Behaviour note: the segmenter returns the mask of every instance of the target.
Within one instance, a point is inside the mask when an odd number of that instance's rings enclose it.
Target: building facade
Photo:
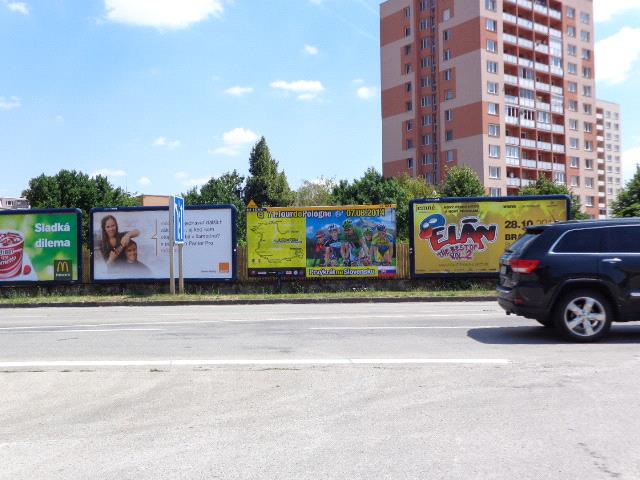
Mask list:
[[[598,180],[600,200],[600,218],[611,217],[611,205],[624,186],[623,182],[622,161],[622,129],[620,105],[615,103],[602,100],[597,100],[597,124]]]
[[[30,209],[30,207],[27,200],[23,198],[4,197],[0,197],[0,210]]]
[[[579,196],[585,212],[596,218],[599,214],[594,53],[593,4],[590,0],[389,0],[380,5],[383,148],[383,174],[421,176],[435,185],[442,182],[450,165],[468,165],[477,172],[489,196],[514,195],[541,176],[566,184]]]

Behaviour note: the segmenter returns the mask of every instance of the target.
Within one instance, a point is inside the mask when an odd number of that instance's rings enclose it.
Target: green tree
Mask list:
[[[396,213],[397,235],[400,239],[408,239],[408,203],[411,197],[406,189],[395,178],[387,179],[373,168],[369,168],[362,177],[351,182],[342,179],[333,189],[334,203],[340,205],[360,205],[393,204],[397,205]]]
[[[470,166],[454,166],[446,171],[446,178],[440,190],[441,195],[445,197],[479,197],[485,195],[484,187],[477,174]]]
[[[75,170],[61,170],[56,175],[48,176],[43,174],[30,180],[27,189],[22,192],[22,196],[28,200],[32,208],[80,208],[83,213],[83,242],[87,242],[89,226],[89,212],[91,208],[106,207],[132,206],[137,205],[137,200],[127,192],[110,184],[107,178],[99,175],[93,178],[86,174]]]
[[[637,166],[635,175],[626,186],[618,195],[617,200],[613,202],[612,208],[614,216],[619,217],[640,217],[640,166]]]
[[[241,196],[244,182],[244,177],[239,174],[236,170],[224,174],[217,178],[212,178],[199,189],[195,187],[190,190],[183,195],[186,205],[228,204],[234,205],[237,210],[237,240],[243,243],[246,239],[246,208]]]
[[[252,199],[258,206],[289,206],[293,204],[294,200],[294,195],[289,186],[284,171],[278,171],[278,162],[272,157],[265,138],[261,138],[252,149],[249,160],[249,173],[244,190],[244,200],[246,204]]]
[[[541,176],[536,182],[520,189],[519,195],[553,195],[560,194],[569,195],[571,199],[571,219],[588,219],[590,217],[581,211],[581,206],[579,197],[573,194],[566,185],[559,184],[555,183],[543,176]]]
[[[322,177],[315,181],[304,180],[302,184],[295,193],[295,197],[294,206],[317,206],[332,205],[334,201],[332,194],[333,189],[336,185],[335,180]]]

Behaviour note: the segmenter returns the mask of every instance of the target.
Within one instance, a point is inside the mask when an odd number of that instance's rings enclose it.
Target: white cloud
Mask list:
[[[103,169],[95,170],[95,171],[91,173],[91,177],[94,178],[98,176],[109,177],[124,177],[128,174],[123,170],[115,170],[104,168]]]
[[[255,142],[258,138],[257,134],[250,130],[242,128],[236,128],[232,130],[223,134],[223,140],[225,144],[230,146],[247,144]]]
[[[626,81],[640,58],[640,28],[624,27],[615,34],[596,43],[595,48],[595,56],[597,80],[613,84],[620,84]]]
[[[183,186],[191,188],[191,187],[204,185],[206,183],[213,177],[211,176],[196,178],[192,178],[188,173],[181,171],[174,173],[175,179],[180,182]]]
[[[147,186],[151,185],[152,182],[151,181],[148,177],[144,176],[138,179],[138,184],[139,184],[143,186]]]
[[[235,86],[225,90],[224,93],[225,93],[232,96],[241,97],[247,94],[253,93],[255,88],[251,87],[247,87]]]
[[[29,15],[31,13],[27,4],[23,2],[10,2],[5,0],[4,2],[6,6],[10,11],[18,13],[25,15]]]
[[[15,97],[6,98],[4,97],[0,97],[0,110],[9,110],[17,108],[21,106],[21,102],[19,98]]]
[[[625,13],[633,13],[634,10],[636,13],[640,12],[640,0],[594,0],[594,18],[595,22],[605,22],[610,20],[615,16]]]
[[[155,139],[152,144],[154,147],[158,147],[172,149],[178,148],[181,144],[182,143],[178,140],[169,140],[166,138],[161,136]]]
[[[319,81],[302,80],[290,82],[279,80],[271,83],[270,85],[272,88],[288,92],[296,93],[299,100],[314,100],[319,94],[325,90],[324,85]]]
[[[304,52],[309,55],[313,56],[318,55],[319,51],[320,50],[316,47],[311,45],[305,44],[304,47]]]
[[[220,16],[223,12],[222,0],[105,0],[105,15],[108,20],[115,22],[149,27],[175,29],[185,28],[204,20],[211,16]]]
[[[358,88],[356,93],[358,97],[359,98],[363,100],[370,100],[377,97],[378,95],[378,89],[375,87],[369,87],[363,86],[359,88]]]
[[[640,165],[640,146],[638,146],[627,150],[623,152],[622,158],[623,178],[623,183],[630,181],[635,174],[637,165]]]
[[[242,147],[255,142],[258,138],[258,135],[249,129],[240,128],[236,128],[223,134],[222,139],[224,144],[223,146],[208,150],[208,153],[213,155],[236,156],[239,154]]]

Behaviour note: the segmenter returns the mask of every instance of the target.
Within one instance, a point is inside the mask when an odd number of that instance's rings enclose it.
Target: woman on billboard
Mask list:
[[[119,232],[117,221],[113,215],[107,215],[101,220],[102,235],[101,252],[105,261],[108,266],[112,266],[116,262],[126,261],[124,249],[130,242],[132,238],[136,237],[141,233],[136,228],[128,232]]]

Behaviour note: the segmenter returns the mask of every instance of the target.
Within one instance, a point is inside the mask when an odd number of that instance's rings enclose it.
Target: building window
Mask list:
[[[411,35],[411,28],[409,27],[405,27],[405,37],[407,37]]]
[[[493,197],[499,197],[502,195],[501,188],[497,187],[490,187],[490,196]]]
[[[570,158],[570,166],[573,168],[579,168],[579,158],[574,156],[573,156],[571,157]]]
[[[425,96],[421,98],[421,106],[424,107],[431,105],[431,99],[429,96]]]
[[[499,137],[500,135],[500,126],[497,124],[489,124],[488,127],[488,135],[491,137]]]
[[[404,13],[406,18],[410,18],[411,14],[411,7],[405,7],[404,9]]]
[[[590,17],[589,13],[585,12],[580,12],[580,20],[582,24],[589,24],[590,22]]]
[[[454,161],[454,150],[449,150],[445,152],[445,158],[447,162],[451,162]]]
[[[404,54],[406,55],[410,55],[411,53],[411,44],[409,44],[404,47]]]
[[[575,131],[579,130],[578,129],[578,120],[574,119],[569,119],[569,129]]]
[[[569,81],[567,84],[567,90],[571,93],[577,93],[577,82],[573,82]]]
[[[499,105],[496,103],[488,103],[487,106],[488,110],[488,114],[493,115],[498,115],[499,113]]]
[[[450,60],[451,58],[451,50],[449,49],[445,49],[443,53],[443,60],[446,61]]]
[[[582,59],[587,61],[591,59],[591,51],[588,49],[584,49],[583,47],[582,52]]]
[[[413,158],[409,158],[406,160],[407,164],[407,168],[413,168]]]
[[[585,140],[584,143],[584,149],[587,151],[593,151],[593,141],[589,140]]]
[[[497,42],[494,40],[488,39],[487,42],[486,47],[487,51],[495,53],[497,52]]]
[[[406,130],[408,131],[412,131],[413,129],[413,122],[414,121],[410,120],[406,122]]]
[[[571,38],[575,38],[576,36],[576,31],[575,27],[571,26],[568,26],[567,29],[567,36]]]
[[[448,81],[452,79],[452,69],[446,69],[444,72],[444,80]]]
[[[429,172],[424,174],[425,182],[428,184],[433,184],[433,173]]]
[[[427,126],[431,124],[432,123],[432,119],[431,115],[426,115],[422,116],[422,126]]]
[[[568,73],[576,75],[577,73],[577,64],[570,62],[568,62],[567,65],[567,69]]]
[[[410,102],[406,102],[406,111],[412,111],[412,102],[408,101]]]
[[[448,141],[452,141],[454,136],[453,134],[453,130],[446,130],[445,135],[445,140]]]
[[[592,196],[585,196],[585,206],[589,207],[593,207],[594,205],[594,197]]]
[[[490,61],[487,61],[487,71],[490,73],[498,73],[498,66],[497,62],[488,60]]]
[[[569,100],[568,105],[568,110],[575,112],[577,112],[578,106],[578,102],[575,100]]]
[[[499,158],[500,156],[500,147],[496,145],[489,145],[489,157],[494,158]]]
[[[589,67],[583,67],[582,70],[582,74],[583,78],[590,79],[592,76],[592,69]]]
[[[450,9],[444,9],[442,17],[443,21],[447,21],[451,18],[451,14]]]
[[[410,74],[412,71],[412,67],[411,63],[407,63],[406,65],[405,63],[405,74]]]
[[[446,41],[451,40],[452,36],[451,35],[451,31],[449,30],[444,30],[443,33],[443,40]]]
[[[489,166],[489,178],[494,179],[500,179],[500,167],[494,166]]]
[[[445,110],[445,121],[449,122],[453,120],[453,112],[450,108],[449,110]]]
[[[430,84],[430,78],[428,77],[421,77],[420,81],[421,87],[428,87]]]
[[[593,170],[593,159],[585,159],[585,169]]]
[[[449,89],[448,89],[446,90],[445,91],[445,100],[452,100],[454,97],[453,90]]]
[[[593,129],[593,124],[590,122],[584,122],[583,126],[584,128],[584,132],[588,133],[592,133]]]
[[[412,84],[411,82],[407,82],[406,84],[405,82],[405,89],[408,93],[412,91]]]
[[[414,148],[413,140],[411,139],[407,139],[406,142],[406,149],[410,149]]]
[[[485,0],[485,6],[486,10],[492,11],[496,11],[497,7],[496,4],[496,0]]]
[[[490,94],[498,95],[499,84],[496,82],[487,81],[487,92]]]
[[[570,185],[574,187],[578,187],[580,184],[579,180],[579,176],[571,176],[571,181]]]
[[[433,154],[431,153],[427,153],[429,154],[423,154],[422,157],[422,161],[423,165],[433,164]]]
[[[572,44],[568,44],[567,47],[567,55],[575,57],[577,54],[577,50],[576,46]]]
[[[497,24],[496,20],[487,18],[486,21],[486,29],[489,31],[496,32],[497,30]]]
[[[575,9],[571,7],[567,7],[566,12],[566,16],[569,18],[575,18]]]
[[[584,103],[583,106],[583,112],[586,114],[591,115],[592,113],[592,105],[590,104]]]
[[[571,149],[578,149],[579,147],[579,139],[577,138],[571,137],[569,143],[571,145],[569,145]]]
[[[425,134],[427,135],[422,135],[422,145],[431,145],[432,141],[432,135],[430,134]]]

